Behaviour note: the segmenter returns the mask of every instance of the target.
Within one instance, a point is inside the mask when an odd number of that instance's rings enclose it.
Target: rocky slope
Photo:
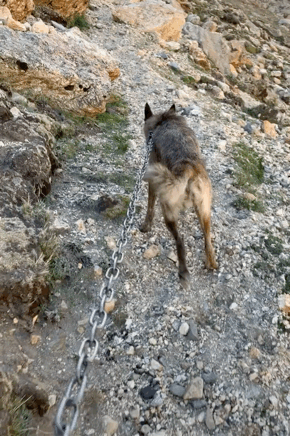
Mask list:
[[[58,238],[58,247],[50,260],[51,300],[29,318],[12,305],[2,308],[0,338],[3,375],[0,383],[5,412],[0,415],[4,435],[13,414],[22,422],[25,411],[30,428],[27,434],[53,434],[51,427],[59,400],[75,370],[76,353],[86,334],[89,311],[98,293],[113,248],[120,234],[124,213],[144,151],[142,128],[144,104],[147,100],[154,111],[166,109],[174,102],[197,134],[213,185],[213,235],[220,269],[212,274],[204,270],[203,239],[195,214],[190,210],[181,216],[180,225],[186,244],[191,275],[191,290],[186,291],[180,287],[177,275],[175,246],[165,228],[158,207],[152,231],[146,236],[137,229],[146,211],[147,196],[145,183],[137,207],[138,217],[121,266],[121,273],[116,285],[117,301],[106,328],[100,332],[100,353],[90,366],[89,381],[75,434],[84,435],[100,434],[173,436],[194,435],[289,435],[290,405],[289,294],[290,290],[289,189],[290,136],[289,123],[289,55],[287,23],[289,13],[285,2],[224,1],[194,2],[170,3],[146,0],[136,4],[92,1],[86,17],[91,27],[82,34],[84,42],[108,51],[120,69],[120,76],[111,85],[111,98],[105,113],[93,119],[72,117],[52,106],[50,101],[2,90],[2,126],[9,134],[22,128],[24,140],[1,137],[5,168],[33,196],[43,191],[35,189],[52,176],[51,193],[43,192],[49,217],[46,229]],[[48,150],[60,160],[62,168],[45,167],[41,184],[25,176],[16,165],[14,149],[25,155],[27,149],[38,150],[41,139],[43,152]],[[13,215],[24,224],[23,211],[29,223],[40,218],[37,208],[17,201]],[[173,13],[187,21],[180,21],[173,35],[169,36],[166,22],[154,22],[155,9],[170,11],[162,16],[171,24]],[[28,401],[21,417],[16,414],[17,406],[7,406],[15,395]],[[39,241],[26,230],[25,237],[33,237],[37,249]]]

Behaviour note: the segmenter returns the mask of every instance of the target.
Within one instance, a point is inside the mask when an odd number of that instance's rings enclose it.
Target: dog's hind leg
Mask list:
[[[170,207],[166,204],[161,204],[166,226],[171,233],[175,240],[176,244],[178,258],[179,266],[179,275],[181,283],[187,290],[189,286],[189,281],[190,275],[188,270],[186,266],[186,254],[183,239],[178,232],[177,223],[176,210],[175,214]]]
[[[206,174],[197,177],[192,183],[191,188],[194,195],[194,201],[196,212],[198,216],[203,232],[205,241],[206,265],[207,269],[214,269],[218,268],[217,261],[216,263],[215,255],[211,240],[211,236],[210,231],[211,227],[210,223],[211,219],[211,201],[212,197],[211,192],[211,184],[209,179]]]
[[[140,227],[140,231],[145,232],[147,232],[151,230],[153,220],[154,216],[154,209],[156,198],[156,194],[153,188],[151,183],[149,181],[148,188],[148,205],[147,212],[145,220],[141,225]]]

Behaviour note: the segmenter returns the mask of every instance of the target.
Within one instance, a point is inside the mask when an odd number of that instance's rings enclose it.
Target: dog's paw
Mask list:
[[[145,221],[140,225],[139,230],[144,233],[149,232],[151,229],[151,225]]]
[[[179,272],[180,283],[182,287],[186,290],[189,290],[190,288],[190,275],[188,271],[186,270],[187,271]]]
[[[214,259],[210,258],[212,259],[206,259],[206,268],[209,270],[213,270],[218,269],[218,265],[215,259],[213,258]]]

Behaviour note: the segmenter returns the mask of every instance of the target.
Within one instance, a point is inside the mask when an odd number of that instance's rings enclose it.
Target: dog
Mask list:
[[[187,289],[189,285],[189,274],[186,264],[186,255],[183,240],[178,231],[177,223],[180,210],[194,206],[203,232],[205,241],[206,266],[209,270],[218,268],[210,235],[212,189],[210,180],[201,157],[199,145],[194,132],[187,124],[184,117],[177,115],[175,105],[171,106],[169,110],[155,115],[152,112],[148,103],[145,104],[145,117],[144,132],[147,142],[151,131],[152,133],[152,149],[150,153],[148,168],[143,179],[148,182],[148,206],[145,220],[139,229],[143,232],[147,232],[151,230],[154,214],[154,207],[157,196],[160,202],[166,226],[175,239],[179,265],[179,275],[181,283]]]

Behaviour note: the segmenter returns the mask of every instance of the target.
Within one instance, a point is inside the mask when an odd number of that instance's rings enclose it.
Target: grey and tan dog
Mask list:
[[[154,207],[157,196],[159,199],[166,225],[176,242],[179,265],[179,276],[183,286],[188,287],[189,273],[186,264],[186,255],[183,240],[178,231],[177,222],[179,213],[182,209],[194,206],[204,234],[205,241],[206,267],[210,269],[216,269],[217,265],[211,239],[210,229],[212,192],[211,191],[211,183],[202,160],[198,143],[194,132],[187,124],[184,118],[176,114],[174,104],[168,111],[154,115],[146,102],[144,132],[147,140],[152,130],[153,147],[150,156],[149,165],[143,179],[149,183],[148,190],[148,206],[146,219],[139,229],[144,232],[150,231],[154,215]]]

